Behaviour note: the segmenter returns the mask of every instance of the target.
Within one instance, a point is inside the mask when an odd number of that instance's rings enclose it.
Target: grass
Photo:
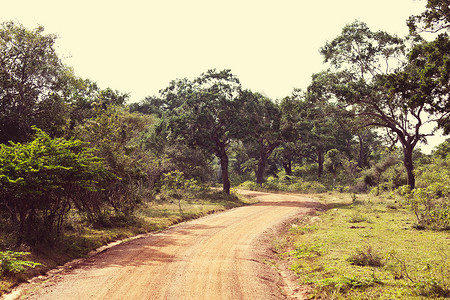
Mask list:
[[[426,299],[430,298],[443,299],[450,296],[450,236],[448,231],[440,231],[418,230],[414,228],[415,220],[413,213],[394,200],[370,195],[357,195],[327,193],[314,196],[327,205],[328,210],[316,216],[297,221],[284,236],[279,238],[284,243],[274,242],[279,247],[274,249],[284,257],[291,260],[291,268],[299,278],[299,283],[312,286],[311,298],[320,299]]]
[[[140,234],[162,230],[178,223],[197,218],[216,212],[252,203],[252,199],[246,199],[235,194],[227,195],[217,191],[205,191],[192,198],[181,200],[181,212],[178,200],[171,201],[151,202],[146,203],[136,211],[133,217],[119,222],[113,227],[109,221],[107,227],[91,226],[80,223],[80,216],[73,214],[68,214],[66,230],[58,242],[54,245],[31,249],[25,246],[20,249],[13,249],[13,241],[4,224],[0,224],[0,249],[12,249],[16,251],[26,251],[31,253],[23,257],[23,259],[43,264],[22,272],[0,276],[0,295],[7,292],[16,285],[35,276],[44,274],[49,270],[61,265],[71,260],[88,256],[89,252],[114,241],[126,239]]]

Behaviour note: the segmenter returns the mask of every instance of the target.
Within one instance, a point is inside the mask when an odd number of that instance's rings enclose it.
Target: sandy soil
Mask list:
[[[264,237],[270,234],[281,222],[300,214],[306,213],[318,205],[313,200],[293,195],[254,193],[247,193],[256,197],[262,202],[255,205],[237,208],[188,222],[159,233],[151,234],[139,239],[120,244],[78,263],[73,267],[67,267],[62,271],[50,276],[39,283],[30,285],[21,291],[29,299],[294,299],[298,299],[302,296],[292,294],[292,290],[279,273],[268,265]]]

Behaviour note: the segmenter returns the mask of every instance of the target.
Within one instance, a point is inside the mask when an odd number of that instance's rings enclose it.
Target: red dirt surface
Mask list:
[[[267,262],[267,245],[264,239],[271,231],[289,218],[307,213],[318,205],[313,200],[299,196],[250,192],[243,192],[247,195],[257,197],[258,204],[233,209],[175,226],[162,232],[117,245],[48,277],[35,284],[31,284],[21,289],[22,297],[30,299],[196,299],[301,299],[302,295],[294,295],[289,285]]]

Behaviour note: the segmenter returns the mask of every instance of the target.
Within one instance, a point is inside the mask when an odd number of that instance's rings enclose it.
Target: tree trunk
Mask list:
[[[224,149],[220,157],[220,159],[222,174],[223,191],[227,194],[230,194],[230,185],[228,169],[228,157]]]
[[[359,144],[359,154],[358,163],[358,167],[363,168],[367,166],[368,166],[367,159],[367,151],[365,150],[364,143],[364,138],[362,134],[358,134]]]
[[[292,175],[292,162],[289,158],[289,160],[283,162],[283,167],[285,171],[286,175]]]
[[[257,179],[256,178],[256,183],[260,185],[264,182],[264,173],[266,165],[267,160],[265,156],[266,155],[261,155],[259,159],[258,164],[256,175]]]
[[[323,174],[323,167],[324,159],[323,150],[319,149],[321,150],[318,150],[318,159],[317,157],[318,165],[318,177],[321,178]]]
[[[413,161],[413,146],[409,145],[403,145],[404,161],[404,165],[406,169],[407,175],[407,184],[410,186],[411,190],[415,188],[415,181]]]
[[[266,145],[265,146],[264,141],[260,141],[260,156],[258,162],[258,167],[256,172],[256,176],[257,178],[256,183],[260,185],[264,182],[264,175],[268,157],[269,157],[274,150],[278,147],[280,143],[278,142],[273,143]]]

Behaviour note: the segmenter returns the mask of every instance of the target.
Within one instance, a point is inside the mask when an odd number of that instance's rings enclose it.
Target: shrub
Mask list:
[[[241,189],[252,190],[257,191],[255,190],[260,190],[261,188],[258,184],[252,181],[246,181],[242,183],[237,187]]]
[[[19,273],[24,271],[28,268],[32,268],[42,264],[34,262],[22,260],[18,259],[19,257],[30,254],[29,252],[19,252],[9,251],[0,252],[0,275],[8,274],[13,273]]]
[[[348,222],[351,223],[369,222],[370,221],[368,217],[366,215],[362,214],[358,211],[353,211],[350,216],[350,218]],[[357,203],[356,201],[355,205]]]
[[[450,229],[450,157],[445,159],[437,158],[431,164],[420,167],[416,170],[417,176],[417,188],[411,191],[408,186],[401,187],[396,191],[405,198],[406,202],[415,214],[419,227],[428,227],[434,229]]]
[[[11,222],[18,231],[17,244],[21,244],[24,239],[30,244],[50,242],[52,238],[59,235],[63,227],[64,218],[73,204],[79,209],[84,206],[84,200],[81,196],[83,191],[95,192],[101,189],[101,183],[118,178],[105,169],[101,158],[94,156],[92,148],[88,148],[86,143],[79,140],[58,138],[54,139],[40,129],[33,127],[36,133],[33,141],[25,144],[11,142],[10,145],[0,145],[0,204],[9,210]]]
[[[384,265],[382,257],[376,253],[374,253],[372,248],[370,245],[362,249],[356,249],[356,253],[355,253],[347,259],[352,265],[363,266],[368,266],[379,267]]]

